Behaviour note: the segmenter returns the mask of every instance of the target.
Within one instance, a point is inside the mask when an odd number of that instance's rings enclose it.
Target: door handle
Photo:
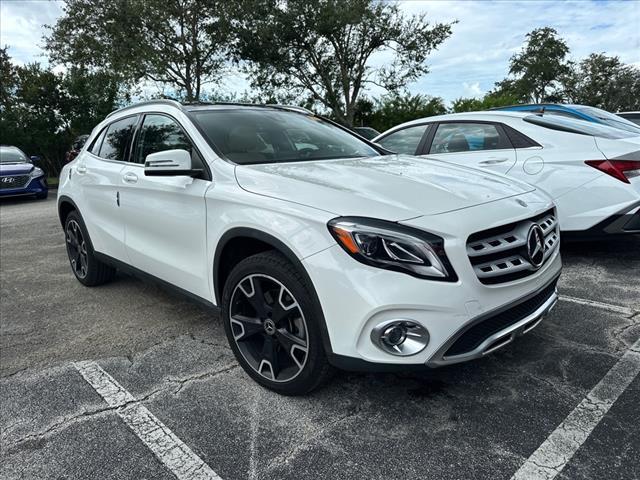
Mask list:
[[[79,174],[85,174],[87,171],[87,169],[85,165],[84,165],[81,164],[76,167],[76,172]]]
[[[137,183],[138,179],[138,177],[135,173],[131,172],[128,172],[124,174],[123,179],[125,182],[130,183]]]
[[[503,163],[509,160],[507,159],[509,158],[492,158],[494,159],[490,159],[483,161],[479,162],[479,165],[493,165]]]

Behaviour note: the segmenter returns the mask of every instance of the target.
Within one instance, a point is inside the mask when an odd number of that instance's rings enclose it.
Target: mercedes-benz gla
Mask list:
[[[298,108],[236,104],[182,105],[172,101],[156,101],[116,110],[95,128],[79,155],[62,169],[57,203],[72,271],[80,282],[90,287],[112,280],[117,269],[152,278],[220,310],[229,343],[239,363],[255,381],[284,394],[305,394],[322,383],[335,367],[356,370],[441,366],[481,357],[534,328],[557,301],[556,284],[561,268],[557,215],[552,201],[532,186],[494,174],[410,156],[394,155],[341,127]]]

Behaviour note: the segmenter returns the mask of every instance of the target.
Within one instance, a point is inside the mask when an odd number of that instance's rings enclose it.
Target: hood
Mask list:
[[[470,207],[533,191],[534,187],[524,183],[482,171],[458,166],[422,157],[390,155],[368,158],[236,166],[236,177],[240,186],[250,192],[306,205],[338,215],[365,216],[396,221],[427,215],[432,215]]]
[[[15,175],[26,174],[30,173],[34,166],[30,163],[0,163],[0,175]]]

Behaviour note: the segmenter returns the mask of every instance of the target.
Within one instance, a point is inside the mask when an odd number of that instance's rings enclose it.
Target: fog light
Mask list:
[[[429,334],[426,328],[419,324],[411,320],[405,319],[397,319],[383,322],[374,327],[371,333],[371,339],[376,346],[386,352],[394,355],[403,356],[407,356],[416,354],[423,350],[427,345],[429,341]]]
[[[392,347],[394,346],[401,345],[406,339],[407,330],[405,326],[401,324],[396,324],[386,328],[381,336],[381,341],[387,345]]]

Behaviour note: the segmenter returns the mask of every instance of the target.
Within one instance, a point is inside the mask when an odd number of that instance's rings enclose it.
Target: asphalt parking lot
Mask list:
[[[305,398],[284,398],[259,387],[238,367],[228,346],[220,320],[206,308],[148,283],[123,275],[109,285],[89,290],[74,279],[68,265],[53,195],[48,201],[5,201],[0,204],[0,371],[1,479],[42,478],[160,479],[181,478],[264,479],[396,479],[507,479],[511,478],[606,479],[640,479],[640,377],[636,376],[640,353],[640,239],[563,245],[565,268],[559,287],[563,299],[538,328],[510,346],[482,360],[418,374],[340,374],[326,387]],[[104,394],[113,384],[123,389],[119,400],[109,403]],[[529,473],[541,460],[550,461],[543,476]],[[107,372],[91,385],[92,372]]]

